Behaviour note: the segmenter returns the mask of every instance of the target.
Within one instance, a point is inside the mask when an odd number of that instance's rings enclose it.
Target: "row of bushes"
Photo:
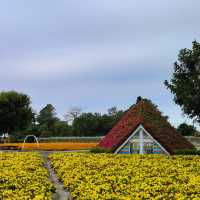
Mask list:
[[[200,155],[200,150],[194,149],[188,149],[186,150],[182,150],[176,151],[175,155]],[[93,149],[89,152],[94,153],[112,153],[112,150],[108,149],[98,148],[98,147]]]
[[[176,152],[176,155],[200,155],[200,150],[194,149],[189,149],[187,150],[181,150]]]
[[[89,151],[92,153],[112,153],[112,150],[110,149],[106,149],[97,147],[92,149]]]

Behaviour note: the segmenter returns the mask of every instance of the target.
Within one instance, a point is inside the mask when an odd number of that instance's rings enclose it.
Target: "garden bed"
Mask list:
[[[75,150],[88,150],[96,147],[97,143],[92,142],[88,143],[84,142],[57,142],[55,143],[39,143],[39,145],[36,143],[25,143],[23,149],[23,143],[10,143],[0,144],[0,149],[3,150],[17,150],[21,149],[26,150],[45,150],[52,151],[50,150],[56,151],[56,150],[60,151]]]

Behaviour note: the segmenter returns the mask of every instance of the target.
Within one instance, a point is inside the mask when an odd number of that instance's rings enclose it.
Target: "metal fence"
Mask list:
[[[73,141],[78,142],[78,141],[83,142],[88,142],[99,141],[104,138],[102,137],[104,136],[88,137],[78,137],[72,136],[74,137],[39,137],[38,140],[40,142],[63,142],[67,141],[69,142]]]

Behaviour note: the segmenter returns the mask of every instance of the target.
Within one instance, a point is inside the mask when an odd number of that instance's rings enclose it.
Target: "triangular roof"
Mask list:
[[[169,122],[167,121],[167,117],[163,116],[161,112],[157,108],[157,106],[153,104],[150,100],[142,99],[129,108],[122,117],[110,131],[101,141],[99,144],[99,147],[107,149],[111,149],[114,151],[129,137],[138,126],[142,124],[145,129],[171,154],[175,153],[175,151],[185,149],[191,149],[195,147],[181,135],[177,132],[175,128],[171,126]]]

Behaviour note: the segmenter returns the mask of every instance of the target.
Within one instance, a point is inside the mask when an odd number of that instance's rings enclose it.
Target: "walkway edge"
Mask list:
[[[54,200],[72,200],[72,198],[70,192],[66,191],[64,188],[64,187],[63,183],[60,182],[57,176],[57,175],[54,170],[51,166],[50,160],[48,158],[48,153],[44,153],[42,154],[46,161],[46,168],[47,168],[49,172],[49,176],[50,180],[54,185],[56,189],[55,193],[53,193],[52,198]]]

